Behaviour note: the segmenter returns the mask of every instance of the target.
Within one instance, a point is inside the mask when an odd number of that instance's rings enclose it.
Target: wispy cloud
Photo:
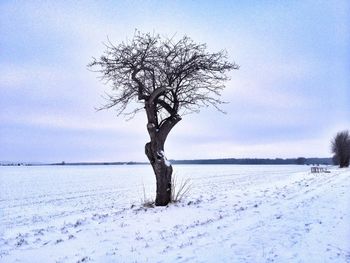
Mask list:
[[[116,43],[132,37],[135,29],[177,37],[186,34],[196,41],[207,43],[210,50],[227,49],[231,59],[240,64],[241,68],[231,74],[232,79],[224,92],[224,99],[231,102],[223,107],[229,114],[223,116],[212,109],[204,109],[201,114],[184,117],[169,138],[168,145],[173,158],[236,157],[244,156],[251,157],[306,155],[329,156],[328,139],[336,130],[348,128],[350,123],[346,121],[350,113],[350,77],[348,73],[350,49],[349,16],[350,4],[346,1],[337,1],[337,5],[325,2],[315,5],[313,1],[291,2],[286,3],[252,2],[235,3],[228,1],[211,2],[144,1],[61,2],[53,1],[5,1],[0,4],[1,41],[0,84],[0,119],[2,123],[0,144],[16,143],[16,150],[10,146],[0,152],[0,159],[22,159],[27,155],[36,155],[38,159],[45,159],[48,142],[53,138],[61,141],[63,146],[56,145],[55,152],[50,158],[62,159],[70,151],[70,159],[98,159],[113,156],[117,159],[129,159],[144,160],[143,145],[148,139],[143,113],[128,123],[112,111],[96,113],[94,108],[104,103],[101,96],[109,87],[96,80],[96,74],[88,71],[86,67],[92,56],[100,56],[107,38]],[[24,136],[36,138],[35,145],[20,139]],[[116,144],[107,145],[116,138],[124,138]],[[90,148],[92,152],[83,154],[78,150]]]

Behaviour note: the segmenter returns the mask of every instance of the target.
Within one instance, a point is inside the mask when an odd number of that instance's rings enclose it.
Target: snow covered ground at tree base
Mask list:
[[[192,178],[192,192],[181,202],[164,207],[144,208],[140,205],[144,187],[149,198],[154,191],[154,179],[150,166],[139,166],[41,167],[0,167],[0,262],[350,262],[350,169],[331,168],[329,173],[311,174],[309,166],[264,166],[202,165],[174,166],[178,178]]]

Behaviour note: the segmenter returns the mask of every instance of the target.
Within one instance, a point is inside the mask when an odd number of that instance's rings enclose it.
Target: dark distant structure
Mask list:
[[[301,165],[307,164],[306,163],[307,159],[303,157],[298,157],[296,160],[296,164]]]

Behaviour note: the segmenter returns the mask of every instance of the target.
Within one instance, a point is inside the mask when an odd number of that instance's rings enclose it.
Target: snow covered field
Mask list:
[[[190,194],[182,202],[161,208],[142,208],[141,203],[144,187],[149,198],[153,197],[155,180],[149,165],[129,166],[51,166],[29,167],[0,167],[0,262],[276,262],[350,262],[350,169],[331,168],[329,173],[311,174],[309,166],[259,166],[203,165],[173,166],[178,178],[191,178],[193,187]]]

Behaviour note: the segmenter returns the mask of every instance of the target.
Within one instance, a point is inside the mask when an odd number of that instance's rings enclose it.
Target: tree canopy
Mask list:
[[[223,102],[220,98],[221,91],[224,87],[223,82],[229,79],[225,72],[232,69],[238,69],[238,65],[227,61],[227,54],[225,50],[215,53],[207,53],[205,44],[195,44],[187,35],[177,41],[171,39],[163,39],[158,35],[137,33],[129,43],[123,42],[116,46],[109,42],[103,55],[98,59],[94,59],[88,66],[101,73],[101,79],[112,85],[113,89],[108,95],[108,103],[101,108],[108,108],[115,107],[119,113],[134,114],[144,107],[141,106],[126,112],[129,104],[134,101],[151,101],[157,104],[156,110],[161,116],[161,122],[166,115],[184,114],[196,111],[202,106],[212,105],[217,108]]]

